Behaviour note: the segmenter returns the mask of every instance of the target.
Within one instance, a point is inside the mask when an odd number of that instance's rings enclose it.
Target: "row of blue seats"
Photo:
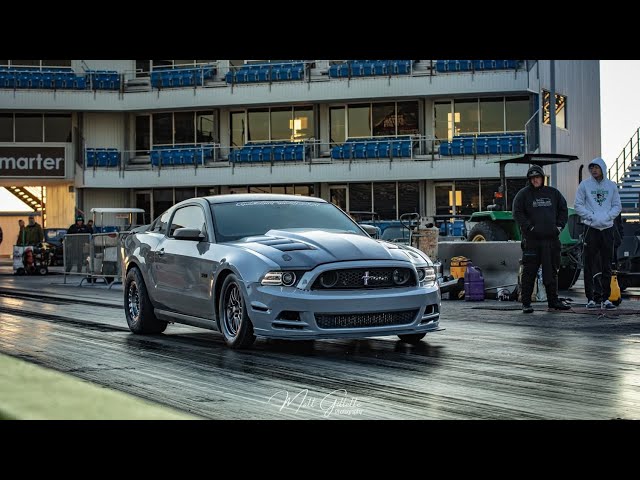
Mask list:
[[[93,228],[93,232],[94,234],[99,233],[115,233],[120,231],[120,227],[118,226],[94,226]]]
[[[86,148],[86,167],[114,167],[120,165],[121,158],[121,154],[116,148]]]
[[[495,70],[514,69],[518,68],[519,62],[518,60],[436,60],[436,72],[454,72],[478,70]]]
[[[205,67],[187,68],[183,67],[155,69],[151,73],[151,83],[152,87],[161,88],[167,88],[189,86],[202,85],[205,80],[212,78],[215,74],[215,68],[210,66]]]
[[[241,148],[231,151],[229,155],[229,161],[234,162],[264,162],[288,160],[304,160],[309,154],[309,150],[302,144],[287,143],[283,144],[252,144],[246,145]]]
[[[246,65],[236,70],[231,70],[226,74],[225,79],[227,83],[242,83],[265,82],[278,81],[301,80],[305,79],[305,70],[304,63],[300,62],[275,64],[274,63]]]
[[[163,166],[190,165],[198,164],[203,165],[206,160],[213,158],[213,146],[194,147],[185,148],[165,147],[155,147],[150,154],[152,166],[162,165]]]
[[[506,135],[502,136],[456,137],[450,142],[445,141],[440,143],[439,152],[441,156],[465,155],[502,154],[512,153],[516,154],[525,153],[525,148],[524,135]]]
[[[120,77],[117,72],[77,74],[72,72],[43,72],[39,70],[23,70],[21,71],[0,71],[0,88],[18,88],[73,89],[85,89],[89,88],[110,90],[120,88]]]
[[[349,139],[344,144],[334,146],[331,151],[331,158],[336,159],[347,159],[394,158],[410,158],[412,155],[412,143],[411,139],[393,139],[389,140],[375,137],[367,140],[357,139]]]
[[[39,71],[24,71],[20,72],[14,71],[8,72],[0,72],[0,88],[18,88],[73,89],[87,89],[87,83],[86,76],[68,72],[48,73],[42,73]]]
[[[107,90],[115,89],[119,91],[121,82],[120,77],[117,71],[101,70],[89,70],[86,72],[87,84],[89,88]]]
[[[413,64],[413,60],[350,60],[344,63],[331,65],[329,69],[329,76],[333,78],[340,78],[366,76],[385,75],[399,75],[411,73],[411,69]]]

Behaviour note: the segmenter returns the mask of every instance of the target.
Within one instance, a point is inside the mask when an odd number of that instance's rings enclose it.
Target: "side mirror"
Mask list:
[[[361,224],[360,226],[371,238],[378,239],[380,238],[380,229],[377,227],[372,225],[366,224]]]
[[[173,239],[180,240],[203,241],[205,239],[205,235],[198,229],[188,228],[179,228],[174,231],[173,235]]]

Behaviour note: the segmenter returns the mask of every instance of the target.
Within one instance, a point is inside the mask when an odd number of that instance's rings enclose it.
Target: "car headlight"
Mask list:
[[[290,286],[294,285],[297,279],[297,275],[293,272],[289,271],[272,271],[267,273],[266,273],[261,282],[262,285],[279,286]]]
[[[421,286],[430,286],[436,283],[436,271],[434,267],[421,267],[417,268],[418,280]]]

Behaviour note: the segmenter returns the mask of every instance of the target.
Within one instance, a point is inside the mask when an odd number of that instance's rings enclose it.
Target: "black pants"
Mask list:
[[[523,242],[523,256],[522,260],[523,264],[522,283],[522,304],[530,305],[535,280],[536,281],[538,269],[542,264],[543,274],[543,282],[546,290],[548,305],[551,305],[558,300],[558,272],[560,265],[560,256],[561,246],[558,238],[535,242]]]
[[[584,252],[583,256],[585,293],[588,300],[593,300],[597,303],[607,300],[610,295],[611,277],[612,273],[611,264],[613,256],[614,244],[614,226],[604,230],[589,228],[586,232],[584,238]]]

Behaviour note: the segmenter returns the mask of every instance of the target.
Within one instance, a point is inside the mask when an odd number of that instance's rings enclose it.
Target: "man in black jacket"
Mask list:
[[[89,237],[79,237],[69,244],[68,248],[66,249],[65,270],[68,273],[71,269],[73,265],[76,265],[78,273],[82,272],[83,262],[85,255],[85,246],[88,250],[90,240]],[[76,222],[69,227],[67,231],[67,235],[72,234],[89,234],[93,233],[93,230],[88,228],[84,223],[84,217],[81,215],[76,215]]]
[[[549,309],[568,310],[569,306],[558,299],[558,270],[560,266],[560,256],[561,248],[559,236],[568,219],[568,210],[566,201],[562,194],[555,188],[544,185],[544,171],[540,166],[534,165],[527,171],[527,185],[517,193],[513,203],[513,215],[521,229],[523,258],[522,291],[523,313],[532,313],[531,298],[539,266],[542,265],[543,282],[545,286]]]

